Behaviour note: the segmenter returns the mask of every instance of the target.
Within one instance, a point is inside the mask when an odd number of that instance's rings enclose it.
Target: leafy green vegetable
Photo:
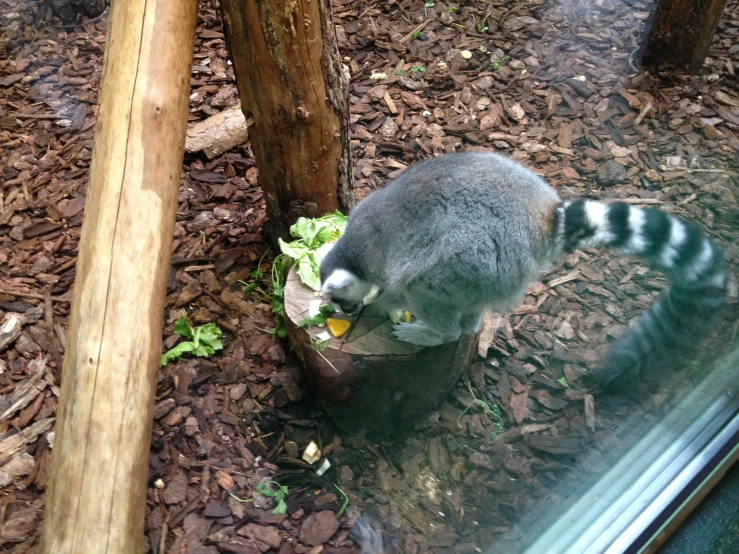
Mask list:
[[[319,270],[323,255],[320,249],[326,244],[337,240],[343,232],[348,219],[338,211],[319,218],[311,219],[301,217],[290,229],[290,234],[298,240],[287,243],[280,239],[278,241],[282,252],[291,258],[303,283],[315,290],[320,290],[320,275]]]
[[[186,338],[191,340],[180,343],[162,355],[161,360],[161,367],[172,361],[179,360],[183,354],[188,353],[195,356],[204,357],[214,354],[216,350],[223,350],[223,344],[219,338],[222,332],[215,323],[209,323],[194,329],[183,315],[175,324],[174,332]]]
[[[299,323],[297,327],[300,328],[307,326],[314,325],[319,326],[325,324],[328,318],[335,313],[335,309],[332,304],[324,304],[319,306],[319,314],[309,318],[305,318]]]
[[[325,243],[337,240],[342,234],[347,222],[347,218],[338,211],[318,218],[310,219],[302,217],[289,229],[292,236],[302,240],[303,244],[310,249],[316,249]]]

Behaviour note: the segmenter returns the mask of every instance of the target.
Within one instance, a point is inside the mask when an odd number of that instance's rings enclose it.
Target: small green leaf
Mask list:
[[[187,319],[183,316],[176,321],[174,328],[175,333],[190,339],[192,339],[194,335],[194,331]]]
[[[316,314],[318,315],[311,317],[307,317],[303,319],[298,323],[297,327],[301,328],[314,325],[319,326],[325,324],[326,321],[326,317],[320,314]]]
[[[319,265],[314,262],[313,256],[309,255],[299,259],[297,272],[303,283],[315,290],[319,291],[321,287]]]
[[[194,347],[193,343],[188,341],[179,344],[168,351],[162,355],[160,365],[163,366],[172,361],[179,360],[183,354],[192,352]]]
[[[319,313],[325,317],[327,318],[334,314],[336,310],[332,304],[323,304],[319,306]]]
[[[317,340],[312,343],[313,347],[319,352],[322,352],[326,350],[328,346],[329,340],[330,339],[327,339],[323,340]]]
[[[567,381],[566,377],[563,376],[556,381],[558,382],[567,388],[570,388],[570,386],[568,382]]]

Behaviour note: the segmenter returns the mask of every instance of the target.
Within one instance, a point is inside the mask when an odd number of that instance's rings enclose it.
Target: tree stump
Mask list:
[[[391,335],[392,323],[388,318],[364,315],[357,320],[348,316],[336,315],[354,321],[350,330],[341,338],[331,337],[325,350],[319,352],[312,344],[318,334],[326,331],[326,327],[298,328],[298,324],[307,317],[310,302],[316,298],[317,293],[302,283],[296,271],[291,270],[288,275],[285,291],[285,313],[288,336],[299,358],[303,361],[306,379],[312,388],[319,403],[342,430],[351,433],[365,433],[375,438],[386,437],[408,430],[421,421],[450,391],[470,362],[477,349],[478,335],[463,335],[458,342],[430,348],[421,347],[398,341]]]

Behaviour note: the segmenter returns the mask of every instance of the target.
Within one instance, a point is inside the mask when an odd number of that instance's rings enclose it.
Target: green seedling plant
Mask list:
[[[457,424],[465,414],[468,411],[474,406],[481,408],[484,414],[489,416],[492,420],[494,429],[491,439],[493,439],[505,431],[502,416],[502,411],[499,405],[489,403],[477,398],[472,388],[471,383],[467,380],[466,386],[473,399],[460,415]]]
[[[349,503],[349,498],[347,494],[340,488],[338,484],[334,483],[333,484],[335,488],[342,498],[342,504],[339,510],[336,515],[337,519],[340,519],[342,516]]]
[[[423,34],[422,31],[415,31],[417,32],[413,32],[410,36],[411,39],[416,40],[414,39],[419,39],[422,35]]]
[[[285,276],[289,262],[289,258],[284,254],[279,254],[273,262],[270,279],[270,288],[267,293],[259,287],[258,279],[262,279],[265,275],[261,270],[261,264],[264,254],[256,269],[249,274],[255,281],[248,283],[241,281],[237,281],[244,286],[244,295],[245,299],[250,298],[254,293],[258,293],[269,301],[275,320],[275,326],[272,330],[255,327],[255,328],[268,333],[275,337],[286,338],[286,329],[284,321],[284,288]]]
[[[424,3],[424,12],[426,19],[428,16],[427,9],[435,6],[435,2],[428,2]]]
[[[222,332],[213,322],[194,328],[190,324],[187,319],[183,316],[175,322],[174,332],[190,340],[179,343],[161,356],[161,366],[165,366],[169,362],[178,360],[186,353],[199,357],[206,357],[215,353],[215,351],[223,349],[223,345],[220,339]]]
[[[491,13],[487,13],[481,22],[476,25],[476,29],[478,33],[482,33],[487,32],[489,28],[486,24],[487,19],[491,16]]]
[[[421,64],[422,65],[416,65],[412,66],[409,70],[410,73],[426,72],[426,70],[425,66]],[[402,75],[406,74],[406,71],[400,70],[396,71],[397,76],[398,75]]]
[[[267,253],[269,252],[270,248],[268,248],[260,258],[255,269],[250,272],[250,277],[253,281],[249,283],[242,281],[237,281],[241,284],[245,286],[244,293],[245,300],[249,298],[256,292],[258,292],[268,299],[269,295],[259,288],[259,281],[263,279],[264,273],[261,269],[262,263]]]
[[[447,8],[448,12],[451,14],[459,10],[459,8],[454,6],[450,6],[448,7]]]
[[[507,60],[509,59],[509,55],[505,55],[499,60],[497,60],[491,63],[491,68],[495,71],[499,70],[502,68],[502,64]]]
[[[280,485],[277,481],[269,481],[267,482],[260,482],[256,488],[256,493],[266,497],[275,499],[275,507],[272,512],[273,514],[278,515],[285,514],[287,510],[287,505],[285,501],[288,495],[288,487]],[[242,503],[247,503],[255,501],[255,497],[247,499],[242,499],[229,491],[229,495],[236,500]],[[267,487],[271,484],[275,484],[277,488],[276,490],[272,490]]]

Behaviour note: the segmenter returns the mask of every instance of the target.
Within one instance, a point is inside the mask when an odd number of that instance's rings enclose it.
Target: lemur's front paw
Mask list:
[[[398,340],[421,346],[436,346],[446,342],[441,335],[429,328],[423,322],[416,322],[410,323],[402,322],[394,325],[392,333]]]

